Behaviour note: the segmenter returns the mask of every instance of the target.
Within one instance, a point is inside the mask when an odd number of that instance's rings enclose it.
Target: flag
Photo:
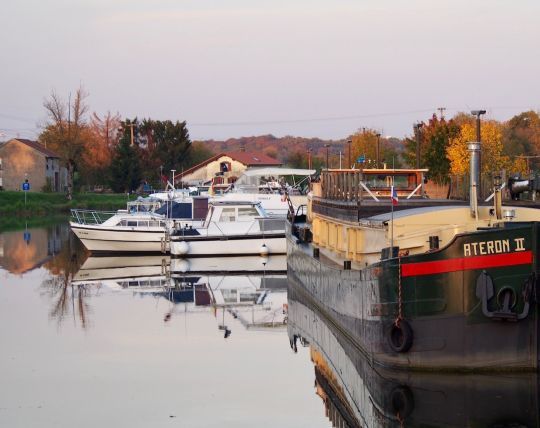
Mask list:
[[[394,186],[391,186],[391,201],[393,206],[397,206],[398,204],[398,197],[396,189],[395,190]]]

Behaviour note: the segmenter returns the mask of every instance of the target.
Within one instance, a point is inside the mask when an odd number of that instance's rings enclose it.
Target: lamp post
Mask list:
[[[420,131],[423,125],[423,123],[419,122],[415,124],[414,125],[414,129],[416,144],[416,169],[420,169],[420,152],[421,136]]]
[[[485,114],[487,110],[472,110],[471,113],[472,115],[476,116],[476,139],[478,143],[481,143],[481,125],[481,121],[480,116]],[[482,172],[482,167],[481,144],[480,145],[480,150],[478,154],[478,171],[479,169],[478,176],[479,174],[478,183],[478,197],[480,200],[482,193]]]
[[[376,133],[377,140],[376,147],[376,168],[379,168],[380,166],[380,138],[381,134],[380,133]]]
[[[330,144],[325,144],[324,146],[326,149],[326,169],[329,170],[329,150]]]
[[[352,168],[351,155],[351,148],[352,140],[350,139],[347,140],[348,150],[348,168]]]

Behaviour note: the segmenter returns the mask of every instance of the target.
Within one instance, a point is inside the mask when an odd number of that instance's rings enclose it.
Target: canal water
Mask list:
[[[402,426],[459,427],[538,427],[538,380],[536,375],[464,376],[410,374],[373,368],[332,324],[301,298],[287,294],[286,259],[281,257],[172,260],[165,256],[95,257],[87,253],[65,224],[0,233],[0,427],[180,426],[185,427],[398,427]]]

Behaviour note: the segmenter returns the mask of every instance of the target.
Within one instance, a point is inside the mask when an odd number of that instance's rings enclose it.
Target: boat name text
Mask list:
[[[483,241],[467,243],[463,244],[463,253],[465,257],[469,256],[486,255],[493,254],[508,253],[513,251],[517,252],[525,250],[524,244],[525,238],[513,238],[513,245],[511,245],[512,241],[509,239]]]

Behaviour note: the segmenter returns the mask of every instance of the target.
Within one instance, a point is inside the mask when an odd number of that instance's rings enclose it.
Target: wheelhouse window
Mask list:
[[[236,209],[233,207],[223,207],[221,215],[219,221],[224,222],[234,222],[235,220],[235,213]]]
[[[245,208],[238,208],[238,220],[240,221],[251,220],[259,216],[259,214],[256,208],[252,207],[247,207]]]

